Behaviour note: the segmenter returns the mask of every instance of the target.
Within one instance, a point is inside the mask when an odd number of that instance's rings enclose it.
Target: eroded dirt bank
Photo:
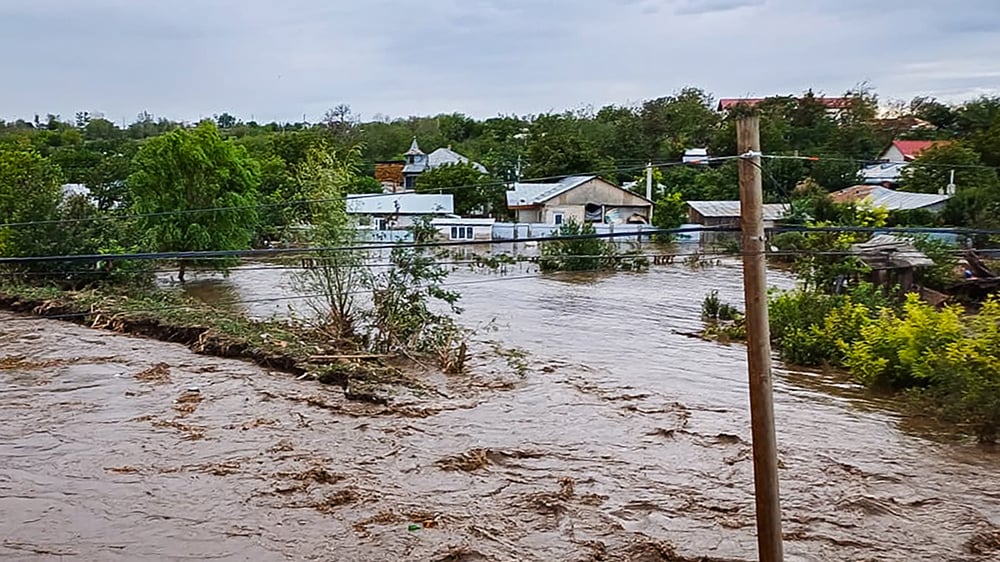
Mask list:
[[[667,302],[662,293],[685,273],[666,269],[642,277],[621,276],[579,286],[564,281],[534,280],[478,285],[465,291],[470,323],[497,318],[504,342],[530,349],[529,369],[524,377],[509,376],[510,367],[501,358],[472,365],[476,376],[433,381],[440,391],[385,406],[345,401],[343,391],[239,361],[199,356],[181,346],[0,312],[0,557],[12,559],[151,560],[174,559],[261,560],[580,560],[754,560],[752,481],[742,348],[721,346],[677,334],[695,326],[701,292],[689,286]],[[996,560],[1000,554],[1000,470],[997,455],[972,446],[944,444],[898,430],[898,419],[828,377],[780,372],[776,387],[788,560]],[[704,272],[703,283],[737,293],[733,270]]]

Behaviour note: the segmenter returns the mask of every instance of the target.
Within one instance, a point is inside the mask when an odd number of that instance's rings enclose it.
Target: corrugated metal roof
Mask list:
[[[453,194],[428,194],[407,192],[401,193],[379,195],[357,194],[347,196],[347,212],[353,214],[389,215],[394,214],[419,215],[438,215],[454,213]]]
[[[431,169],[449,164],[458,164],[471,163],[473,167],[482,173],[488,173],[486,168],[477,162],[470,161],[468,158],[448,148],[440,148],[430,153],[427,158],[427,167]]]
[[[945,195],[907,192],[894,190],[875,185],[862,185],[851,187],[832,193],[831,197],[835,202],[864,201],[876,207],[880,207],[890,211],[903,211],[920,209],[934,206],[946,202],[951,196]]]
[[[869,266],[875,269],[881,269],[934,266],[934,262],[916,248],[912,240],[888,234],[879,234],[874,236],[867,242],[852,245],[850,250]]]
[[[867,183],[878,184],[885,182],[898,183],[901,179],[903,170],[907,164],[903,162],[886,162],[884,163],[872,164],[864,167],[860,172],[863,181]]]
[[[539,204],[592,179],[597,176],[569,176],[556,183],[515,183],[513,189],[506,192],[508,206],[512,207]]]
[[[688,201],[687,204],[698,213],[704,217],[719,218],[735,218],[741,216],[741,202],[737,200],[735,201]],[[789,204],[763,204],[763,220],[768,221],[775,221],[783,219],[790,210]]]
[[[937,145],[949,144],[949,141],[933,140],[896,140],[892,142],[892,146],[896,147],[904,156],[907,161],[915,159],[923,151]]]

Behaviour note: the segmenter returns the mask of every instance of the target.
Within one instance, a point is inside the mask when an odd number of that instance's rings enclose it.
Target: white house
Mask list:
[[[880,162],[865,166],[859,173],[864,184],[881,185],[889,184],[894,185],[901,182],[903,169],[922,152],[931,147],[947,143],[947,141],[895,140],[878,156]]]
[[[449,194],[424,194],[412,192],[383,194],[355,194],[347,196],[346,209],[347,213],[357,218],[361,226],[369,226],[377,230],[404,229],[413,225],[415,218],[423,216],[442,217],[454,214],[453,196]]]
[[[493,239],[493,227],[496,219],[490,218],[466,218],[455,216],[433,218],[431,223],[439,232],[439,237],[448,240],[481,240],[485,241]]]
[[[652,217],[653,202],[644,197],[595,176],[571,176],[555,183],[515,183],[512,189],[506,192],[507,207],[516,212],[518,223],[541,223],[558,225],[571,219],[578,223],[586,222],[620,224],[627,223],[649,224]]]

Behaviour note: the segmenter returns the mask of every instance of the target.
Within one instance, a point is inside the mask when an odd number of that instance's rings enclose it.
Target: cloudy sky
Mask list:
[[[798,93],[809,88],[833,95],[866,81],[885,99],[907,99],[920,94],[951,100],[1000,91],[1000,0],[95,0],[1,0],[0,5],[0,119],[50,113],[101,112],[112,120],[132,120],[139,111],[191,121],[225,111],[257,121],[318,119],[327,108],[345,102],[364,118],[460,111],[480,118],[507,112],[523,114],[612,103],[621,104],[669,94],[686,85],[697,85],[720,97]]]

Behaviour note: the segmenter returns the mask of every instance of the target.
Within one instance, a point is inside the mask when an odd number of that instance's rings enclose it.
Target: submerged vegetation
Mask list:
[[[545,272],[558,271],[640,271],[649,268],[649,260],[638,250],[620,251],[614,242],[607,239],[595,237],[596,229],[589,223],[581,224],[571,218],[551,235],[552,240],[547,240],[542,243],[539,264],[540,269]]]
[[[831,295],[803,289],[772,294],[769,300],[771,339],[782,360],[791,364],[808,367],[829,366],[846,369],[860,383],[873,388],[903,393],[926,414],[932,414],[941,420],[954,423],[986,442],[996,442],[1000,428],[1000,300],[989,299],[973,314],[958,306],[948,306],[938,309],[920,300],[916,294],[910,294],[901,302],[869,284],[861,284],[842,295]],[[745,328],[741,313],[718,314],[728,305],[720,304],[715,294],[708,294],[703,307],[709,326],[705,333],[733,339],[745,339]]]

